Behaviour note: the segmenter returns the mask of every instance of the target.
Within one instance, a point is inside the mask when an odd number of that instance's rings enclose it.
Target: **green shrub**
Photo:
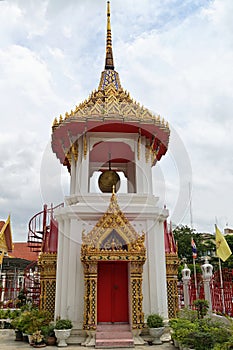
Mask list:
[[[12,327],[27,334],[32,334],[39,330],[44,326],[48,325],[50,323],[50,319],[51,317],[49,312],[47,311],[35,309],[31,309],[30,311],[28,310],[23,311],[21,314],[12,321]]]
[[[205,318],[203,317],[207,314],[209,306],[209,305],[208,301],[207,301],[203,299],[198,299],[194,301],[193,304],[194,305],[196,310],[197,310],[198,318],[200,319]]]
[[[55,335],[54,328],[56,327],[52,324],[50,324],[46,326],[42,326],[41,328],[41,332],[42,334],[45,338],[50,337],[54,337]]]
[[[180,317],[178,318],[186,319],[192,322],[194,322],[198,317],[197,310],[193,310],[186,308],[180,310],[178,316]]]
[[[55,329],[59,330],[64,329],[71,329],[73,326],[71,321],[67,319],[61,319],[57,321],[55,325]]]
[[[194,331],[196,332],[191,332],[185,336],[181,342],[183,345],[188,346],[195,349],[196,350],[203,350],[212,349],[214,344],[214,340],[213,336],[210,332]]]
[[[150,314],[147,318],[147,324],[149,328],[156,328],[163,327],[164,323],[163,325],[163,318],[158,314]]]
[[[172,338],[177,340],[184,346],[192,348],[196,350],[212,350],[210,349],[219,350],[226,350],[233,349],[233,330],[232,323],[227,325],[219,321],[215,321],[210,318],[205,318],[197,319],[193,322],[187,319],[183,318],[171,319],[169,323],[172,330]]]

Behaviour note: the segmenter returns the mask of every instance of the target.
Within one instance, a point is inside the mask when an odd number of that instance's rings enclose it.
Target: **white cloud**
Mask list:
[[[131,95],[145,106],[165,117],[177,133],[180,141],[176,144],[176,133],[172,134],[169,152],[157,166],[155,188],[161,196],[161,205],[167,204],[173,221],[190,223],[188,203],[188,183],[192,175],[194,224],[198,230],[210,231],[215,216],[219,216],[220,227],[225,225],[226,221],[233,227],[233,217],[231,211],[233,164],[232,147],[233,74],[232,69],[233,53],[232,18],[233,2],[229,0],[195,1],[163,0],[111,1],[114,61],[116,69],[119,73],[123,87],[130,91]],[[1,209],[0,218],[5,219],[10,211],[12,215],[14,237],[26,238],[28,219],[40,210],[44,201],[61,201],[68,190],[67,178],[58,161],[53,158],[53,171],[42,167],[49,140],[53,118],[62,114],[87,97],[91,91],[97,87],[104,64],[106,25],[105,19],[106,1],[80,0],[42,0],[38,2],[29,0],[0,1],[0,19],[1,23],[0,42],[0,92],[1,96],[0,167],[1,182],[0,197]],[[188,163],[182,163],[184,153]],[[41,179],[47,179],[44,184],[40,184]],[[60,187],[57,194],[55,183]],[[42,187],[50,182],[50,187]]]

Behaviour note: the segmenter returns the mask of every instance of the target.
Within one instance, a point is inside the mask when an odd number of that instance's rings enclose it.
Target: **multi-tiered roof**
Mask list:
[[[158,115],[153,114],[149,110],[132,99],[129,93],[121,87],[119,76],[114,67],[110,15],[110,5],[108,1],[107,10],[107,34],[106,47],[105,68],[101,75],[100,83],[97,90],[94,90],[86,100],[82,102],[69,112],[66,112],[64,117],[61,114],[59,118],[55,118],[52,129],[52,149],[62,164],[69,166],[69,154],[73,144],[80,136],[84,135],[88,132],[110,132],[126,134],[129,133],[138,133],[140,137],[145,135],[146,139],[146,144],[151,155],[153,165],[166,153],[168,146],[170,132],[168,124],[165,120]]]

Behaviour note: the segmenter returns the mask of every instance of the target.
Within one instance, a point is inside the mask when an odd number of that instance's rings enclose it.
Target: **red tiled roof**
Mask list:
[[[34,252],[33,253],[27,245],[27,242],[16,242],[14,243],[13,244],[13,251],[7,255],[11,256],[9,257],[20,258],[25,259],[30,261],[34,261],[38,259],[38,253]]]

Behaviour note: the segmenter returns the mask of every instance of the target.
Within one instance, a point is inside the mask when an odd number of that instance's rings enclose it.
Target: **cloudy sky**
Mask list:
[[[221,230],[227,225],[233,227],[233,74],[233,0],[111,0],[111,16],[115,69],[119,72],[122,86],[131,93],[132,97],[151,110],[165,117],[169,122],[172,131],[169,150],[153,171],[156,194],[161,195],[160,204],[167,204],[173,224],[190,224],[189,193],[192,197],[193,226],[200,232],[212,232],[216,217]],[[98,87],[100,74],[104,67],[106,24],[106,0],[0,0],[0,111],[1,115],[0,140],[0,219],[5,220],[11,214],[13,237],[15,241],[27,240],[28,221],[36,213],[42,209],[43,203],[59,204],[68,193],[68,175],[50,151],[50,138],[53,119],[71,109],[87,97],[92,90]]]

